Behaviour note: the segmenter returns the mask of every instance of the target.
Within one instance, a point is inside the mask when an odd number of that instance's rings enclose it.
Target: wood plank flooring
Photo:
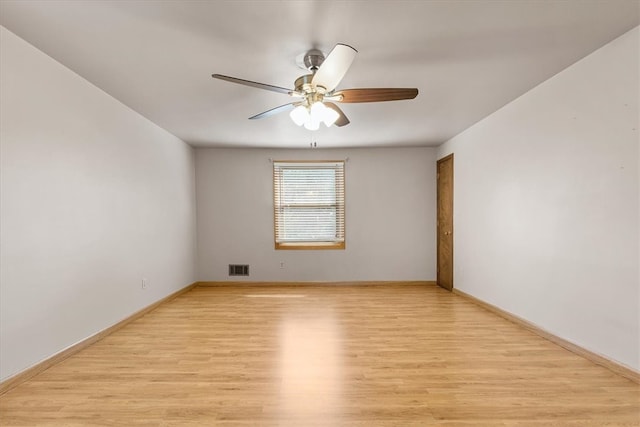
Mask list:
[[[640,386],[559,347],[457,296],[434,286],[273,286],[197,287],[184,294],[0,397],[0,426],[140,426],[277,426],[640,426]]]

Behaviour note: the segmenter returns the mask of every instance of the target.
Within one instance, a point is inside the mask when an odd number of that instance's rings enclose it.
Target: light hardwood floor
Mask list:
[[[457,296],[433,286],[304,286],[196,287],[0,397],[0,426],[64,425],[69,426],[110,425],[349,426],[607,426],[640,425],[640,386],[561,348]]]

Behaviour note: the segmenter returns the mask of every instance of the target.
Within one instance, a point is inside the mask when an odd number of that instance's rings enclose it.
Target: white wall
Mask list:
[[[250,281],[350,281],[373,280],[435,280],[435,148],[398,148],[394,149],[355,149],[333,150],[313,149],[285,150],[249,149],[196,149],[197,216],[198,220],[198,279],[202,281],[238,280],[228,277],[228,263],[250,264]],[[346,250],[274,250],[272,165],[269,158],[279,160],[326,159],[331,160],[348,159],[345,170],[346,192]],[[284,262],[285,267],[281,270],[279,262]]]
[[[1,157],[0,320],[0,378],[5,379],[97,332],[112,325],[138,310],[191,283],[195,278],[195,183],[193,149],[131,110],[5,29],[0,27],[0,153]],[[148,290],[140,289],[143,276],[149,279]]]
[[[437,157],[455,152],[454,237],[455,287],[534,323],[556,335],[636,369],[640,369],[639,290],[639,183],[638,166],[639,32],[636,28],[570,67],[441,146]]]

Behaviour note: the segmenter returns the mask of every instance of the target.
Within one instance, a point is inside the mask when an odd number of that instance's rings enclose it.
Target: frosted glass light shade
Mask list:
[[[305,128],[309,130],[314,131],[319,129],[320,121],[317,117],[314,117],[312,113],[304,124]]]
[[[309,113],[306,107],[302,105],[300,105],[290,112],[290,116],[296,125],[301,126],[306,123],[309,119]]]
[[[322,102],[317,102],[313,103],[310,109],[310,113],[311,117],[318,121],[322,121],[325,113],[326,107]]]
[[[329,108],[325,106],[325,108],[323,114],[323,119],[322,119],[326,126],[329,127],[333,125],[339,117],[340,116],[338,112],[331,108]]]

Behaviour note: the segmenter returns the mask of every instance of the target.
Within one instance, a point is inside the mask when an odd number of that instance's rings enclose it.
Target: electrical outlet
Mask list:
[[[147,288],[148,284],[148,279],[143,277],[141,286],[143,290]]]

